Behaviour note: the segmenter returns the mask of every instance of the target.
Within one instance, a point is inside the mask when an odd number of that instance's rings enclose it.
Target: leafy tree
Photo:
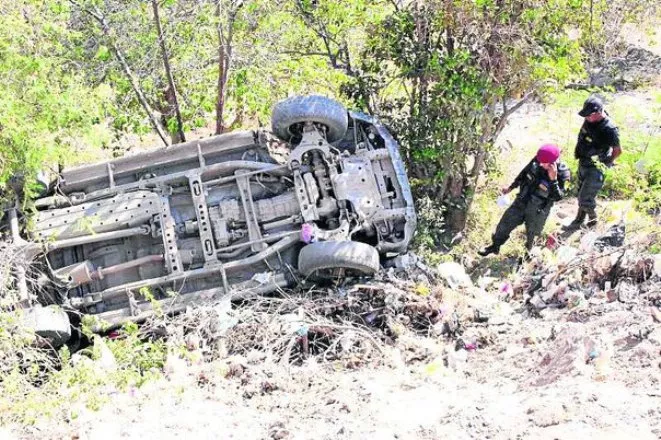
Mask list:
[[[295,1],[302,19],[309,24],[328,54],[331,66],[338,67],[340,58],[349,78],[343,90],[358,105],[375,111],[384,117],[399,137],[418,199],[429,199],[436,208],[442,210],[444,224],[430,225],[437,236],[447,241],[463,230],[478,180],[488,166],[495,138],[503,128],[509,116],[527,100],[554,85],[561,85],[572,75],[581,71],[579,46],[566,36],[565,28],[580,5],[563,0],[544,1],[480,0],[461,2],[446,0],[393,1],[382,5],[377,24],[364,20],[366,41],[355,56],[345,49],[349,32],[335,21],[347,22],[352,15],[334,11],[339,5],[335,0],[313,2]],[[346,27],[353,29],[359,20],[355,20]]]
[[[335,72],[330,71],[322,60],[309,59],[283,50],[285,41],[298,41],[308,31],[287,9],[284,1],[230,0],[153,0],[148,4],[137,0],[121,1],[69,0],[74,16],[70,25],[82,35],[73,48],[91,84],[102,82],[111,86],[116,92],[116,103],[113,124],[120,134],[124,132],[147,133],[151,128],[161,133],[163,126],[174,143],[183,140],[185,131],[207,125],[213,112],[216,133],[244,126],[264,123],[275,101],[292,92],[335,90],[340,82]]]
[[[104,86],[92,87],[87,86],[82,75],[75,70],[65,47],[77,37],[67,27],[70,14],[57,2],[23,1],[0,2],[0,187],[6,195],[8,180],[21,174],[26,177],[27,189],[30,194],[38,170],[59,163],[64,164],[86,159],[89,146],[100,147],[109,142],[109,136],[104,127],[111,90]]]

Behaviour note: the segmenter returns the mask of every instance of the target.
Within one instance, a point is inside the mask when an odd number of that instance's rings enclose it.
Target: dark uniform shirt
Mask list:
[[[570,179],[570,172],[568,167],[562,162],[558,162],[557,167],[557,180],[551,181],[546,170],[534,159],[519,173],[510,187],[511,188],[521,187],[517,198],[528,198],[532,195],[542,199],[546,199],[552,202],[560,200],[564,195],[565,185]]]
[[[594,167],[595,163],[593,157],[598,156],[600,161],[607,163],[611,161],[609,153],[611,147],[619,146],[619,134],[617,128],[610,118],[606,117],[600,121],[595,123],[584,122],[580,130],[575,150],[575,156],[579,161],[580,166],[587,167]]]

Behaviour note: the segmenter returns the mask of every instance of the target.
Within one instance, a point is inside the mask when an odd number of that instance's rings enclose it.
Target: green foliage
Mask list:
[[[299,50],[309,40],[310,29],[298,20],[289,8],[293,2],[266,1],[238,1],[234,0],[204,1],[183,0],[159,3],[159,13],[178,94],[185,130],[207,126],[215,116],[218,91],[220,32],[224,43],[223,52],[230,55],[224,117],[227,128],[238,128],[268,124],[270,111],[276,101],[290,94],[323,93],[334,95],[344,78],[326,64],[323,58],[298,54]],[[163,116],[162,124],[172,133],[177,125],[165,93],[168,87],[150,2],[111,0],[95,6],[88,2],[76,7],[80,20],[74,24],[80,35],[80,46],[85,49],[76,52],[76,60],[83,65],[91,82],[101,81],[111,86],[116,93],[110,116],[113,128],[120,133],[133,132],[145,134],[151,131],[151,126],[124,69],[108,48],[111,43],[121,50],[141,89],[156,112]],[[87,10],[96,11],[105,17],[111,32],[106,34]],[[339,9],[330,8],[328,14],[339,14]]]
[[[585,28],[588,3],[593,4],[592,34],[607,3],[578,0],[444,2],[425,1],[405,3],[358,0],[289,1],[182,0],[159,2],[160,14],[186,130],[210,125],[216,105],[218,73],[219,28],[227,39],[231,29],[231,59],[225,108],[227,125],[234,128],[267,124],[273,103],[287,95],[315,92],[338,97],[345,102],[387,117],[400,136],[412,174],[418,179],[420,192],[445,201],[443,206],[469,206],[473,183],[494,136],[495,104],[505,98],[517,97],[529,90],[548,91],[560,86],[581,71],[579,51],[583,39],[568,38],[569,27]],[[178,126],[166,96],[167,84],[150,2],[108,0],[75,2],[21,0],[4,6],[0,34],[0,90],[2,98],[0,146],[2,154],[0,185],[13,173],[24,170],[31,174],[45,163],[89,160],[97,150],[115,142],[109,128],[117,139],[127,134],[145,135],[153,131],[113,47],[121,50],[138,84],[170,133]],[[625,7],[627,18],[640,16],[650,2]],[[105,33],[91,12],[102,14],[110,30]],[[468,170],[464,159],[479,160],[477,168]],[[456,184],[460,191],[447,197],[447,190]]]
[[[628,138],[628,142],[622,144],[626,151],[618,158],[616,167],[605,170],[605,180],[604,189],[608,198],[622,198],[634,200],[636,207],[643,211],[658,212],[661,208],[661,153],[661,142],[658,137],[647,144],[642,143],[646,140],[643,136],[634,136]]]
[[[4,4],[0,24],[0,188],[4,187],[10,177],[19,174],[26,174],[28,194],[33,186],[37,171],[45,166],[71,162],[74,153],[81,148],[81,141],[88,145],[101,146],[107,139],[103,126],[107,94],[105,89],[86,86],[80,74],[71,70],[66,59],[61,56],[71,35],[66,26],[68,13],[39,2],[25,0]]]
[[[437,219],[421,215],[423,229],[436,230],[437,244],[441,235],[448,241],[463,229],[478,179],[490,161],[494,141],[510,114],[508,110],[522,94],[543,93],[555,89],[582,72],[579,45],[569,38],[566,29],[575,12],[575,5],[559,0],[552,2],[527,1],[523,2],[450,2],[442,4],[430,1],[414,2],[388,12],[370,35],[359,59],[361,64],[355,77],[344,90],[358,103],[374,109],[386,119],[400,140],[418,200],[434,200],[444,219],[442,229]],[[423,226],[429,220],[429,228]]]
[[[427,256],[431,256],[437,248],[437,244],[436,239],[443,228],[444,224],[443,216],[441,212],[437,207],[437,203],[428,197],[418,198],[416,205],[418,218],[422,220],[417,227],[414,242],[413,244],[417,251]]]
[[[106,342],[117,363],[118,374],[113,378],[116,384],[121,388],[131,385],[141,386],[145,381],[160,377],[167,354],[167,348],[164,341],[160,340],[152,341],[146,341],[140,332],[138,326],[133,323],[127,323],[117,337]]]

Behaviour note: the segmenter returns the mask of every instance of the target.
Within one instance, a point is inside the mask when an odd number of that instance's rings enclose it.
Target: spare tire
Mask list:
[[[323,242],[316,242],[303,247],[299,254],[298,265],[299,271],[303,276],[318,279],[336,279],[340,277],[357,275],[361,276],[368,275],[373,275],[380,269],[379,253],[374,247],[364,243],[351,241],[325,241]]]
[[[331,143],[343,138],[347,130],[348,124],[348,114],[346,108],[338,102],[332,99],[316,95],[310,96],[296,96],[280,102],[274,107],[271,120],[272,129],[275,134],[282,139],[289,142],[301,135],[302,122],[311,122],[326,126],[326,140]]]

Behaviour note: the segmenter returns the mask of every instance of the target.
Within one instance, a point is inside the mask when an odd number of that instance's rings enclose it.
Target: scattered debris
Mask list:
[[[454,262],[447,262],[437,265],[437,271],[441,277],[445,280],[452,289],[466,288],[473,287],[473,284],[464,267],[458,263]]]
[[[600,235],[593,231],[587,233],[582,237],[579,249],[568,246],[559,247],[554,255],[537,254],[523,267],[515,284],[515,292],[523,295],[534,309],[540,310],[549,307],[581,308],[589,303],[599,303],[600,299],[609,302],[617,301],[627,303],[634,301],[640,295],[641,285],[656,276],[654,268],[656,258],[624,244],[625,236],[625,225],[621,223],[612,227],[604,234]]]
[[[448,367],[455,371],[460,372],[465,369],[468,358],[468,351],[462,348],[455,350],[449,350],[447,354],[447,361]]]
[[[271,282],[272,276],[272,272],[260,272],[262,273],[257,273],[253,275],[252,280],[257,282],[261,285],[263,285],[267,284]]]
[[[354,368],[366,364],[384,362],[383,347],[394,344],[400,338],[408,334],[453,336],[459,333],[461,327],[457,314],[441,304],[441,291],[427,284],[429,269],[418,261],[415,257],[400,265],[401,269],[391,268],[369,283],[340,286],[334,289],[315,289],[303,292],[287,292],[285,296],[263,297],[243,301],[232,309],[229,302],[191,308],[181,315],[171,318],[175,323],[166,327],[182,329],[182,334],[168,336],[185,340],[191,334],[195,335],[195,346],[199,346],[204,356],[210,360],[234,355],[247,356],[257,351],[273,362],[299,364],[311,357],[318,357],[328,362],[338,362],[345,367]],[[410,270],[412,264],[423,269]]]
[[[624,244],[626,230],[625,225],[622,221],[618,224],[613,226],[604,234],[600,236],[595,240],[594,245],[597,249],[601,251],[606,247],[618,247]]]
[[[657,278],[661,279],[661,254],[655,254],[653,257],[653,266],[654,276]]]
[[[562,246],[557,249],[556,254],[557,260],[558,258],[558,263],[562,265],[566,265],[573,261],[576,258],[580,251],[577,248],[569,246]]]
[[[260,361],[301,365],[315,358],[334,367],[353,368],[390,362],[385,354],[389,347],[399,347],[405,363],[428,362],[438,358],[439,353],[424,346],[415,336],[435,338],[449,349],[443,357],[445,364],[455,371],[462,370],[470,354],[495,343],[499,333],[505,332],[526,316],[539,317],[547,310],[567,309],[567,321],[583,322],[600,307],[610,304],[631,304],[649,300],[653,319],[661,319],[661,314],[653,303],[653,293],[661,280],[657,273],[658,259],[624,244],[624,227],[617,225],[604,234],[586,233],[579,248],[565,245],[532,253],[510,280],[503,280],[484,274],[474,285],[463,266],[455,262],[442,263],[433,271],[414,253],[395,257],[373,280],[358,284],[342,283],[331,288],[315,288],[305,291],[288,291],[278,296],[253,298],[233,305],[229,302],[192,308],[175,318],[182,333],[179,337],[189,349],[195,347],[207,360],[237,356],[251,359],[258,352]],[[567,336],[566,330],[553,335],[558,346],[548,353],[540,383],[553,382],[564,371],[586,363],[605,365],[604,350],[589,338]],[[536,345],[548,340],[548,335],[532,335],[522,338],[525,345]],[[438,280],[445,280],[449,289],[438,284]]]
[[[650,310],[651,315],[653,318],[657,323],[661,323],[661,310],[655,307],[651,307]]]
[[[540,386],[549,384],[569,375],[573,375],[585,373],[588,370],[587,365],[590,359],[590,355],[596,348],[596,342],[588,336],[580,333],[573,327],[567,327],[557,334],[553,345],[550,351],[545,354],[540,364],[540,370],[538,376],[534,381],[534,385]]]

